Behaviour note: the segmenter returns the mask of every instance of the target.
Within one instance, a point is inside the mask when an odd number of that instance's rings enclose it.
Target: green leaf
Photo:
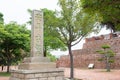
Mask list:
[[[106,44],[102,45],[102,48],[105,49],[109,49],[110,47],[110,45]]]
[[[101,58],[99,59],[97,60],[99,61],[103,61],[103,59]]]
[[[114,63],[114,60],[109,60],[109,63]]]

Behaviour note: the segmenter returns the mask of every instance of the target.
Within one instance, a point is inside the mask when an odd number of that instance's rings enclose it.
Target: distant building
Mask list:
[[[110,68],[119,69],[120,69],[120,32],[115,32],[117,33],[112,33],[104,35],[96,36],[90,38],[86,38],[85,41],[84,45],[83,43],[83,48],[81,49],[71,51],[73,52],[74,60],[74,67],[79,68],[88,68],[89,63],[90,64],[94,64],[94,68],[105,68],[105,63],[103,62],[98,61],[98,59],[102,56],[99,54],[95,52],[98,50],[100,50],[102,45],[104,44],[108,44],[112,47],[111,48],[116,54],[114,58],[115,58],[115,62],[111,64],[112,67]],[[61,56],[59,60],[57,62],[57,66],[60,67],[70,67],[70,62],[69,55],[65,55],[67,56]]]

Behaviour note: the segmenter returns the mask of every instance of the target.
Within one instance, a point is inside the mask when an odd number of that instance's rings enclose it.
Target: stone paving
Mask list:
[[[74,76],[75,78],[85,80],[120,80],[120,70],[113,70],[110,72],[106,72],[104,68],[104,70],[102,69],[73,69],[75,70],[74,73],[75,71]],[[69,70],[69,68],[65,68],[65,74],[64,72],[65,77],[69,77],[70,68]],[[9,77],[0,77],[0,80],[9,80]]]

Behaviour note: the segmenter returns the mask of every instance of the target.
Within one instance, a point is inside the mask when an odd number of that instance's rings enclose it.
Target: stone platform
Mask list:
[[[27,57],[29,58],[25,58],[23,62],[23,63],[20,64],[18,68],[18,69],[27,70],[37,70],[49,68],[56,68],[56,64],[54,62],[50,62],[50,60],[48,58],[44,57]]]
[[[52,62],[50,62],[50,60],[48,58],[44,57],[28,57],[30,58],[25,58],[23,62],[24,63],[22,63],[18,66],[18,70],[11,70],[11,75],[10,80],[64,80],[64,71],[65,70],[56,68],[56,64]]]
[[[10,80],[64,80],[64,73],[62,69],[59,69],[56,68],[52,69],[48,69],[34,70],[13,70],[11,71],[12,75],[10,78]]]

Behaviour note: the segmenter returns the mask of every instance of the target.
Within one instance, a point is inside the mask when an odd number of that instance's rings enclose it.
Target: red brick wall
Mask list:
[[[105,40],[99,40],[88,42],[83,44],[83,49],[100,49],[102,45],[107,44],[109,44],[113,50],[117,53],[119,53],[120,51],[120,38],[118,37],[114,38]]]
[[[103,44],[107,44],[111,45],[111,49],[116,53],[115,57],[115,61],[112,65],[112,68],[120,69],[120,38],[116,37],[118,38],[114,38],[107,40],[100,40],[92,41],[85,43],[84,42],[83,49],[75,50],[71,51],[73,52],[74,60],[74,67],[81,68],[87,68],[90,63],[91,63],[95,64],[95,68],[105,68],[105,63],[103,62],[98,61],[98,60],[101,56],[100,54],[96,53],[96,51],[101,49],[101,47]],[[69,55],[65,56],[60,57],[60,58],[57,62],[57,66],[60,67],[70,67],[70,64]]]

